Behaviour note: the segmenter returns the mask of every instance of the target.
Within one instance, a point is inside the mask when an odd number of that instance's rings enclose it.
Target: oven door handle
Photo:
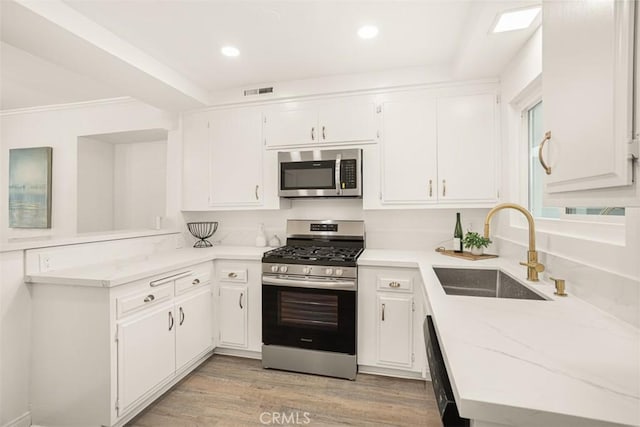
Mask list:
[[[292,287],[317,288],[322,289],[354,290],[356,290],[356,280],[330,280],[332,281],[314,280],[286,279],[270,276],[263,276],[262,281],[263,285],[276,285]]]

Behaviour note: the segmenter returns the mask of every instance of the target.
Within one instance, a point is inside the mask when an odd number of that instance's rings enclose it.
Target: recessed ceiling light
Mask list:
[[[240,53],[238,49],[232,46],[225,46],[221,49],[221,53],[226,56],[231,57],[235,57],[239,55]]]
[[[376,37],[379,31],[377,27],[372,25],[367,25],[360,27],[358,31],[358,36],[363,39],[370,39]]]
[[[530,8],[514,10],[501,13],[496,22],[492,30],[493,33],[497,33],[518,30],[528,28],[540,12],[541,8],[538,6]]]

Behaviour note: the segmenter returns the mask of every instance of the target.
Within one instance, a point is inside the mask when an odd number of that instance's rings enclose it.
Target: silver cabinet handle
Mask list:
[[[233,272],[229,272],[231,273],[228,273],[228,278],[237,278],[238,274],[237,276],[237,273]]]
[[[312,127],[311,130],[311,137],[312,141],[315,140],[315,127]]]
[[[444,198],[446,195],[446,181],[447,180],[443,179],[443,194],[442,194]]]
[[[173,329],[174,323],[174,319],[171,311],[170,310],[168,314],[169,316],[169,329],[167,330],[171,331]]]
[[[180,319],[179,326],[183,326],[181,325],[183,324],[185,319],[185,315],[182,307],[179,308],[180,315]]]
[[[382,304],[382,319],[380,320],[385,321],[385,304]]]
[[[551,140],[551,132],[549,131],[545,133],[544,137],[539,146],[539,161],[545,171],[546,174],[549,175],[551,174],[551,167],[546,164],[543,157],[543,148],[546,143],[546,142]]]
[[[196,278],[196,280],[195,278],[192,282],[192,285],[198,285],[200,282],[200,280]]]
[[[400,283],[394,281],[389,283],[389,287],[396,288],[400,287],[401,286]]]
[[[242,303],[243,297],[243,293],[241,293],[239,299],[239,306],[242,310],[243,309],[243,305]]]
[[[156,287],[169,282],[191,275],[193,273],[190,271],[186,271],[188,272],[185,272],[174,275],[160,279],[150,282],[150,286],[152,287]]]
[[[146,303],[151,302],[155,299],[155,296],[152,294],[151,294],[146,297],[145,297],[143,301]]]
[[[325,127],[326,126],[322,126],[322,139],[325,140],[326,140]]]
[[[259,195],[258,193],[259,189],[259,185],[256,185],[255,188],[255,199],[258,200],[259,200]]]
[[[431,198],[433,195],[433,190],[432,181],[430,178],[429,183],[429,197]]]

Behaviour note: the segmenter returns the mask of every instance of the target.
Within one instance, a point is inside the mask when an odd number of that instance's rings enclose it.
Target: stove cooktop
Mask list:
[[[266,252],[262,258],[262,262],[274,263],[295,264],[323,265],[334,266],[355,266],[358,257],[362,252],[364,248],[322,246],[284,246],[279,248]]]

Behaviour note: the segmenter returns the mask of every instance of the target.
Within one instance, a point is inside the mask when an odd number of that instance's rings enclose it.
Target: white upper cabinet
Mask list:
[[[243,107],[190,113],[183,117],[183,210],[276,209],[289,206],[289,202],[280,200],[277,193],[278,172],[277,167],[277,153],[273,151],[265,151],[262,135],[263,118],[262,109],[255,107]]]
[[[301,103],[297,103],[293,106],[287,104],[271,108],[265,113],[264,126],[264,144],[268,147],[301,146],[309,144],[325,144],[370,142],[376,140],[375,106],[373,102],[362,99],[344,99],[340,98],[327,101],[312,101]]]
[[[210,185],[209,202],[210,206],[221,206],[260,205],[264,189],[262,176],[263,172],[263,152],[261,143],[262,123],[262,115],[260,110],[249,108],[244,109],[222,110],[210,112],[209,121],[210,143]]]
[[[437,98],[437,124],[438,146],[437,156],[438,170],[438,200],[443,201],[491,201],[497,199],[496,151],[496,94],[477,94]]]
[[[366,200],[366,208],[400,207],[410,205],[427,207],[464,204],[487,206],[497,201],[497,96],[494,88],[474,89],[466,94],[464,88],[450,91],[426,91],[395,95],[382,105],[382,140],[380,146],[380,207]],[[369,190],[366,197],[372,197]],[[374,186],[376,181],[369,180]]]
[[[437,164],[436,101],[435,97],[414,96],[401,101],[387,102],[383,104],[383,111],[384,115],[382,133],[383,137],[381,146],[382,158],[382,198],[384,202],[399,203],[408,203],[436,201],[438,192],[437,183]]]
[[[567,200],[598,204],[602,200],[612,200],[629,201],[628,197],[634,195],[632,152],[637,151],[637,143],[633,144],[633,114],[634,2],[629,0],[586,0],[582,1],[543,1],[543,74],[544,126],[546,132],[550,132],[550,139],[546,141],[543,156],[551,170],[545,181],[546,205],[552,205],[554,201]],[[610,188],[610,191],[586,191]]]

